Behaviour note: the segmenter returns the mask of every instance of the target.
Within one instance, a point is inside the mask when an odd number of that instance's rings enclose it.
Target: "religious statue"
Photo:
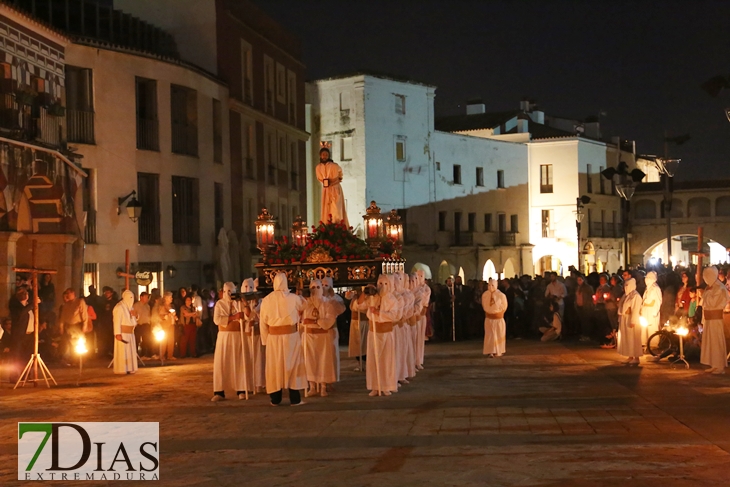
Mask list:
[[[350,226],[346,214],[344,195],[341,186],[343,175],[341,167],[331,159],[330,148],[330,144],[326,142],[321,142],[320,157],[320,162],[316,169],[317,179],[322,183],[323,187],[321,203],[321,221],[326,223],[331,218],[332,222],[338,223],[344,221],[345,225]]]

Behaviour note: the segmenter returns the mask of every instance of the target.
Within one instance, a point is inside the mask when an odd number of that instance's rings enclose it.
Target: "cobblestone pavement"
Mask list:
[[[434,344],[427,345],[426,369],[393,397],[368,398],[362,373],[354,372],[355,361],[342,359],[342,381],[328,398],[308,398],[304,407],[270,407],[267,396],[259,394],[247,401],[231,400],[212,404],[212,356],[178,361],[164,367],[151,362],[134,376],[115,376],[100,363],[84,371],[81,386],[76,386],[78,370],[51,368],[60,386],[16,389],[4,382],[0,387],[0,485],[16,485],[17,421],[160,421],[162,485],[182,486],[255,485],[438,486],[715,486],[730,485],[730,376],[711,376],[694,362],[690,370],[670,368],[666,362],[634,368],[621,367],[617,353],[577,343],[509,341],[505,357],[490,359],[481,356],[481,342]]]

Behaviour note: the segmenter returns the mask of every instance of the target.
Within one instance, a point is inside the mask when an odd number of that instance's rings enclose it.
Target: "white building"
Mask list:
[[[312,135],[308,151],[309,161],[316,161],[320,140],[332,143],[332,158],[342,166],[348,215],[352,224],[358,223],[370,201],[375,200],[384,212],[396,207],[406,219],[406,258],[425,265],[440,277],[459,273],[468,279],[503,273],[508,276],[552,270],[568,273],[568,268],[579,264],[581,268],[616,271],[622,261],[621,200],[612,194],[611,183],[601,179],[600,171],[619,162],[616,146],[587,136],[585,132],[599,134],[598,126],[576,123],[572,132],[551,125],[567,125],[566,119],[550,119],[524,102],[519,110],[488,115],[480,103],[469,104],[466,115],[435,121],[433,104],[436,87],[378,75],[362,74],[315,81],[307,85],[308,129]],[[319,220],[320,188],[314,176],[315,162],[309,163],[309,222]],[[585,206],[579,247],[576,230],[577,197],[588,195],[592,202]],[[633,150],[626,152],[624,147],[623,160],[633,165]]]

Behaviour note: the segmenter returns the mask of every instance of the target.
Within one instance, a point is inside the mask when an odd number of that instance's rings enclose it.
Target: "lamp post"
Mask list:
[[[292,226],[291,232],[292,240],[294,244],[300,247],[304,247],[306,245],[308,236],[308,231],[306,222],[302,218],[301,216],[297,216]]]
[[[371,201],[370,205],[366,210],[366,214],[363,216],[365,232],[365,239],[371,248],[377,248],[380,244],[384,237],[384,223],[380,208],[377,206],[375,201]]]
[[[672,242],[671,219],[672,196],[671,181],[681,159],[656,158],[655,161],[656,166],[660,173],[664,183],[663,191],[664,189],[663,202],[664,214],[666,221],[666,227],[667,263],[673,267],[672,258]]]
[[[581,223],[585,216],[584,205],[590,203],[591,198],[586,195],[576,198],[576,219],[577,241],[577,253],[578,257],[577,264],[577,268],[579,272],[583,272],[581,260],[582,255],[581,240]]]
[[[624,269],[628,268],[629,263],[628,230],[629,203],[635,191],[636,187],[645,176],[644,172],[637,168],[630,171],[628,169],[628,164],[621,160],[616,168],[610,167],[601,172],[602,176],[608,180],[613,182],[615,187],[616,192],[622,199],[622,210],[624,241]]]
[[[266,208],[263,208],[261,213],[255,223],[255,227],[257,243],[257,247],[262,253],[265,256],[274,244],[276,219],[270,214]]]

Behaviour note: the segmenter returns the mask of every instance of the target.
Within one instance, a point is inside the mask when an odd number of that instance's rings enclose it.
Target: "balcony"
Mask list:
[[[213,161],[216,163],[222,163],[223,161],[222,154],[223,156],[223,142],[221,134],[214,134],[213,140],[214,150]]]
[[[472,246],[474,241],[472,232],[460,232],[456,233],[451,233],[451,239],[450,246]]]
[[[251,106],[253,105],[252,88],[252,82],[249,78],[244,78],[243,83],[243,102]]]
[[[0,94],[0,128],[12,131],[14,137],[22,140],[37,141],[50,146],[61,147],[64,143],[65,117],[49,113],[50,109],[46,107],[34,108],[30,105],[17,103],[16,97],[9,93]]]
[[[270,163],[267,167],[268,171],[267,172],[268,180],[269,184],[274,185],[276,184],[276,166]]]
[[[144,208],[138,221],[138,238],[139,244],[146,245],[153,245],[160,244],[160,218],[159,213],[152,212],[149,208]]]
[[[555,230],[551,228],[546,227],[542,227],[542,238],[555,238]]]
[[[198,156],[198,135],[197,126],[193,125],[185,124],[178,122],[173,122],[172,127],[172,153],[194,156]]]
[[[94,123],[94,112],[87,110],[66,109],[67,137],[68,142],[91,144],[95,144]]]
[[[266,112],[272,114],[274,113],[274,98],[273,91],[267,89],[266,94]]]
[[[516,238],[516,233],[510,232],[499,232],[497,242],[499,246],[515,246]]]
[[[294,191],[298,191],[299,187],[299,183],[298,174],[295,172],[291,172],[290,175],[290,182],[291,186],[290,189]]]
[[[245,157],[244,160],[244,177],[248,179],[254,179],[254,167],[253,158],[249,157]]]
[[[604,229],[604,227],[602,222],[593,222],[589,223],[589,237],[604,237],[603,227]]]
[[[144,119],[138,117],[136,126],[137,128],[137,149],[146,150],[159,151],[158,120]]]

